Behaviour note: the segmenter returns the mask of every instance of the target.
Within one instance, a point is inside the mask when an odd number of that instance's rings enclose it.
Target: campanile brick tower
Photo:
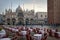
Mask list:
[[[51,24],[60,24],[60,0],[47,0],[48,8],[48,23]]]

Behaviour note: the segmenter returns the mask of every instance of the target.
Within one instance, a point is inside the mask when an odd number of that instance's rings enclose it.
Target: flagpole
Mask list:
[[[24,9],[24,2],[23,4],[23,11]]]
[[[36,1],[33,0],[33,10],[35,9],[35,5],[34,2]]]
[[[11,26],[12,24],[12,11],[11,13]],[[12,0],[10,1],[11,3],[11,12],[12,10]]]
[[[11,1],[11,11],[12,9],[12,0]]]
[[[19,7],[20,5],[20,1],[22,0],[19,0]]]

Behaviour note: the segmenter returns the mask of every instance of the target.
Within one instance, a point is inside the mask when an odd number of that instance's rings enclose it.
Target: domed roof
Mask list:
[[[16,10],[16,12],[18,12],[22,11],[22,9],[19,5]]]

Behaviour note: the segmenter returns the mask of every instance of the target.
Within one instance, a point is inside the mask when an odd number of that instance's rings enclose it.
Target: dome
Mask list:
[[[18,12],[22,11],[22,9],[19,5],[16,10],[16,12]]]

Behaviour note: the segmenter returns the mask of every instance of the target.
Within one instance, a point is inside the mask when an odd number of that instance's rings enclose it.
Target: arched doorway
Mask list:
[[[19,18],[18,21],[19,19],[18,25],[23,25],[24,23],[24,22],[23,18]]]
[[[7,25],[10,25],[10,18],[7,18]]]
[[[26,25],[30,24],[29,23],[29,19],[27,17],[26,21]]]
[[[33,24],[33,19],[30,19],[30,24]]]
[[[15,25],[16,19],[14,18],[12,18],[12,24]]]

